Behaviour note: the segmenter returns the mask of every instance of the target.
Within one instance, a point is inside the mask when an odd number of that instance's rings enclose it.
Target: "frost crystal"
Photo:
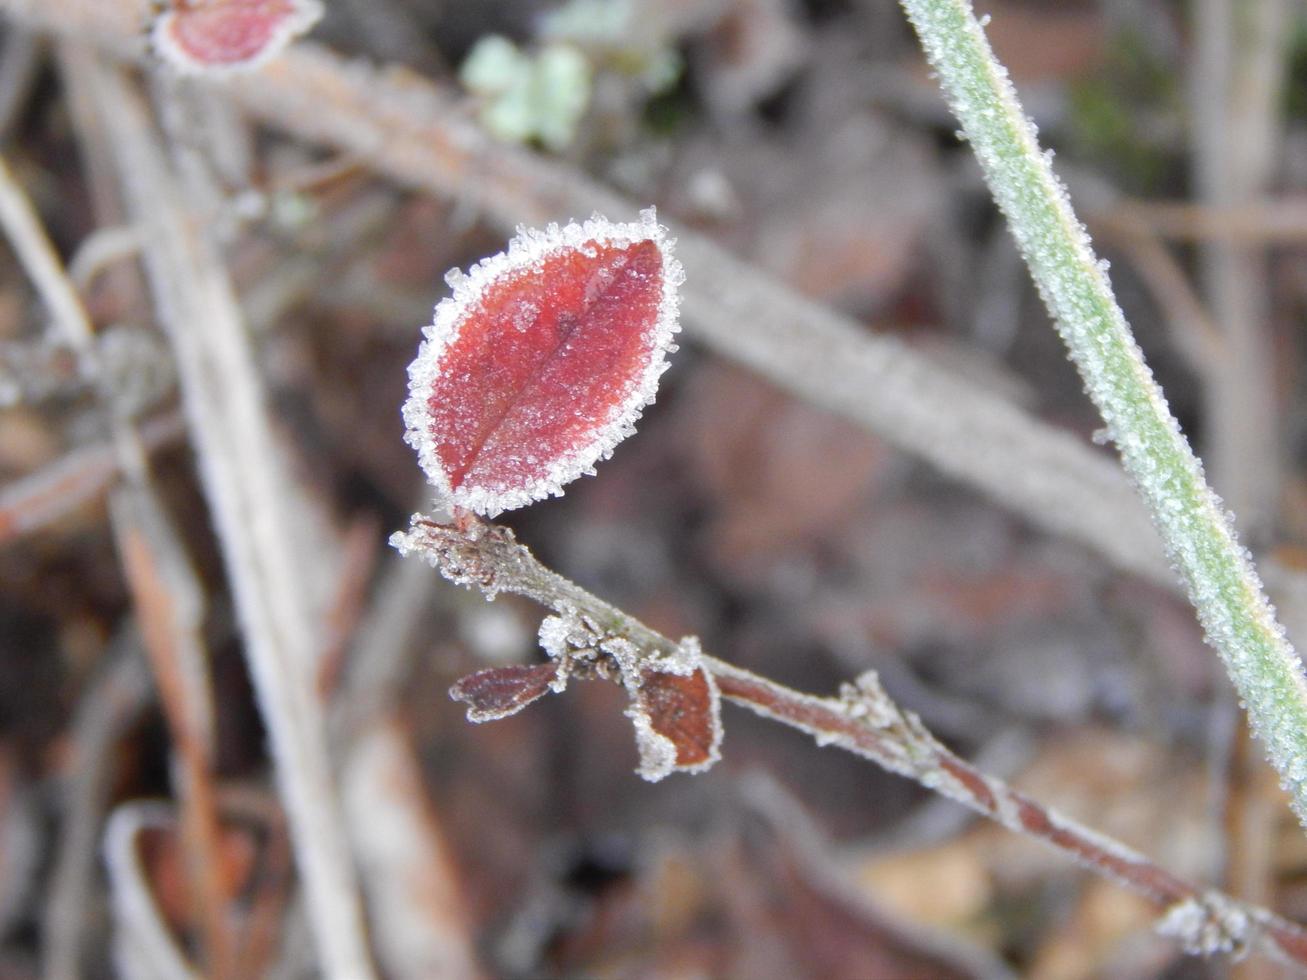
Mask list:
[[[1218,953],[1229,953],[1238,958],[1247,952],[1254,923],[1247,911],[1220,895],[1208,894],[1201,900],[1189,899],[1171,906],[1155,928],[1159,934],[1177,939],[1188,954],[1208,956]]]
[[[671,739],[655,731],[648,714],[634,701],[624,714],[632,720],[640,759],[637,773],[643,778],[651,782],[659,781],[677,769],[677,747]]]
[[[552,685],[554,692],[561,692],[577,660],[593,662],[597,658],[602,635],[597,625],[588,617],[574,611],[568,611],[559,615],[546,616],[542,621],[539,630],[539,642],[545,653],[560,665],[557,681]]]
[[[483,260],[464,274],[448,276],[453,295],[441,301],[414,362],[409,366],[410,396],[403,409],[408,441],[418,452],[421,465],[443,501],[488,516],[562,492],[563,485],[587,473],[633,430],[643,408],[653,400],[676,331],[681,267],[671,253],[672,242],[650,208],[635,223],[615,224],[597,216],[588,221],[538,230],[520,229],[505,252]]]
[[[874,728],[888,728],[901,719],[901,715],[884,690],[875,671],[867,671],[857,677],[853,684],[841,684],[840,703],[847,717],[860,720]],[[822,735],[818,734],[819,743]]]

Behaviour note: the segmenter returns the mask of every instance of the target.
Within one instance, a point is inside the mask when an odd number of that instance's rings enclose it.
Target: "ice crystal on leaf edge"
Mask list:
[[[609,457],[617,444],[633,433],[644,408],[654,401],[659,379],[667,366],[666,355],[675,349],[673,338],[678,329],[679,289],[685,274],[671,252],[674,241],[657,221],[656,210],[641,210],[638,222],[616,223],[597,215],[582,223],[550,224],[542,231],[521,226],[505,251],[476,262],[466,274],[454,269],[445,278],[453,292],[436,306],[433,323],[424,329],[424,339],[409,369],[409,395],[403,410],[407,441],[418,453],[419,461],[440,500],[489,517],[563,492],[563,486],[582,475],[593,475],[596,462]],[[490,287],[569,250],[584,252],[597,246],[628,246],[648,241],[657,245],[662,260],[661,287],[655,320],[647,329],[651,340],[648,360],[603,424],[597,425],[587,436],[551,462],[545,475],[519,486],[499,488],[463,485],[454,488],[438,453],[439,442],[432,432],[428,397],[441,378],[442,360]]]

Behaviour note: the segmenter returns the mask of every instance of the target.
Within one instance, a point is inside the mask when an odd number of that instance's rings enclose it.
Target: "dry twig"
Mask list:
[[[84,374],[99,383],[103,404],[111,422],[115,456],[126,481],[113,490],[112,521],[155,674],[180,754],[181,801],[188,848],[190,878],[204,928],[206,953],[214,976],[227,976],[229,945],[222,918],[223,906],[217,847],[217,821],[211,780],[212,708],[207,675],[207,656],[200,636],[203,601],[201,587],[186,559],[180,540],[151,487],[144,444],[101,377],[100,359],[91,323],[37,216],[0,157],[0,221],[46,303],[65,342],[76,351]]]
[[[0,545],[53,524],[84,505],[103,496],[120,473],[115,447],[109,443],[98,443],[77,448],[49,466],[6,485],[0,492]],[[148,452],[174,442],[184,434],[184,425],[179,414],[168,414],[144,423],[139,430],[142,444]]]
[[[837,745],[950,798],[1020,834],[1038,839],[1169,911],[1159,926],[1178,938],[1189,952],[1209,954],[1254,949],[1307,968],[1307,931],[1269,911],[1181,879],[1130,848],[1058,814],[996,778],[984,774],[939,743],[914,714],[900,709],[885,693],[873,671],[844,686],[838,698],[824,698],[798,692],[705,654],[700,663],[714,678],[723,698],[810,735],[821,745]],[[506,591],[526,596],[564,615],[580,615],[635,645],[642,657],[675,657],[681,646],[541,564],[505,527],[476,522],[464,528],[433,523],[418,515],[409,532],[393,539],[402,552],[423,556],[453,582],[482,590],[487,596]]]
[[[88,688],[78,706],[72,730],[72,758],[67,778],[61,781],[60,794],[62,818],[46,902],[41,921],[42,975],[47,980],[72,980],[84,976],[83,943],[95,874],[98,837],[112,776],[112,748],[150,698],[149,680],[135,631],[128,628],[110,644],[100,676]]]
[[[177,359],[187,421],[198,456],[201,476],[217,526],[245,636],[246,651],[269,730],[276,771],[288,815],[322,967],[330,977],[371,976],[354,876],[341,824],[326,748],[321,708],[313,687],[313,652],[316,633],[300,583],[287,508],[291,497],[237,304],[215,248],[189,213],[184,193],[168,165],[139,97],[117,71],[102,66],[87,52],[81,62],[112,139],[131,217],[147,231],[144,258],[154,298]]]

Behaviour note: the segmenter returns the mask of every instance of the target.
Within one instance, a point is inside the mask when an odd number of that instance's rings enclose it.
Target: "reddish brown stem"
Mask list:
[[[976,769],[937,741],[916,716],[897,707],[870,673],[830,699],[799,692],[704,654],[700,665],[713,676],[722,696],[763,716],[809,734],[821,745],[837,745],[953,799],[1020,834],[1042,840],[1097,873],[1110,877],[1160,906],[1185,913],[1164,924],[1193,952],[1256,950],[1307,968],[1307,931],[1269,911],[1180,878],[1127,846],[1058,814],[1000,780]],[[586,615],[610,634],[626,637],[649,657],[666,656],[679,645],[541,564],[506,528],[482,522],[445,526],[417,516],[410,531],[391,539],[401,552],[421,554],[453,582],[493,595],[501,591],[524,595],[557,611]]]
[[[918,781],[1018,833],[1034,837],[1067,854],[1091,870],[1109,876],[1163,908],[1189,901],[1201,904],[1217,901],[1238,904],[1259,926],[1256,945],[1272,955],[1307,967],[1307,930],[1263,909],[1243,905],[1177,876],[1116,841],[1078,825],[994,777],[986,775],[931,738],[928,746],[913,746],[914,761],[902,764],[903,747],[893,729],[878,729],[848,715],[839,702],[803,694],[709,657],[707,665],[716,679],[722,696],[763,716],[804,731],[829,744],[835,744]],[[930,772],[944,774],[945,779],[922,780]]]

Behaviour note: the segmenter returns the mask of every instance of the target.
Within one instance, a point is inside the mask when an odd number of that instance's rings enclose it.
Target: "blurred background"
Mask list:
[[[207,330],[203,292],[189,321],[162,299],[123,161],[132,105],[174,169],[203,263],[229,280],[270,413],[286,523],[274,528],[311,615],[311,675],[380,972],[394,977],[1268,977],[1280,968],[1194,959],[1151,932],[1156,909],[1056,854],[862,761],[728,706],[723,761],[708,773],[644,783],[620,689],[582,682],[508,720],[472,727],[445,692],[459,676],[488,665],[536,661],[540,608],[508,596],[489,604],[384,544],[430,498],[399,419],[409,364],[448,270],[500,250],[514,222],[588,216],[587,178],[732,253],[754,271],[1030,419],[1067,432],[1093,457],[1098,422],[896,4],[871,0],[573,0],[561,3],[331,0],[308,42],[330,52],[319,68],[364,89],[378,80],[375,129],[333,142],[333,106],[290,99],[286,73],[180,84],[143,59],[138,5],[0,1],[0,151],[68,267],[96,334],[87,347],[62,334],[10,248],[0,254],[0,976],[218,975],[312,977],[316,964],[248,660],[250,643],[207,487],[218,450],[180,407],[177,330]],[[671,637],[695,633],[715,656],[820,695],[867,669],[960,755],[1167,866],[1297,918],[1307,917],[1307,842],[1247,734],[1227,681],[1149,539],[1132,571],[1084,533],[1061,534],[958,468],[942,473],[919,435],[812,404],[802,388],[748,367],[753,320],[718,318],[713,340],[691,324],[637,435],[565,495],[503,517],[544,562]],[[1307,470],[1301,325],[1307,303],[1307,19],[1289,0],[989,2],[989,32],[1099,248],[1141,346],[1293,622],[1307,617]],[[123,427],[148,456],[148,496],[119,493]],[[402,174],[416,145],[451,159],[440,194]],[[466,131],[496,142],[483,173],[454,159]],[[394,113],[427,119],[432,140],[406,143],[387,128]],[[973,420],[925,391],[921,403],[961,431]],[[749,289],[688,268],[698,294]]]

